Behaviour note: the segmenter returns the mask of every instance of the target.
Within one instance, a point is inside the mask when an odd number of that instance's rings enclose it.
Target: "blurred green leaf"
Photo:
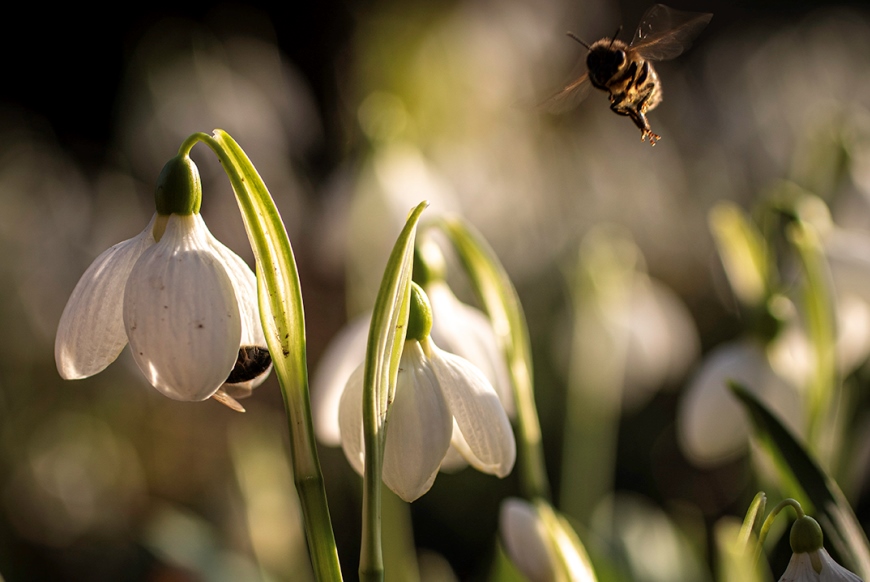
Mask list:
[[[760,438],[771,453],[781,461],[778,466],[792,472],[785,478],[790,478],[802,489],[805,496],[815,507],[816,517],[846,565],[865,579],[870,578],[870,544],[851,507],[836,483],[824,472],[816,461],[788,429],[748,389],[732,381],[731,389],[745,407]]]

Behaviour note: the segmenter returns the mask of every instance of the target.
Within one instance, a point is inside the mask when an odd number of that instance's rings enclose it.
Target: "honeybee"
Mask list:
[[[711,20],[713,14],[679,11],[657,3],[645,12],[630,44],[616,39],[622,27],[618,29],[612,38],[605,37],[589,45],[572,33],[567,33],[569,37],[583,45],[589,51],[586,60],[587,71],[541,104],[542,108],[554,113],[564,112],[574,107],[588,95],[590,85],[609,93],[610,109],[619,115],[629,116],[642,133],[641,140],[650,139],[650,144],[654,146],[661,137],[651,131],[646,115],[662,101],[661,82],[650,61],[674,59],[688,48],[692,41]]]

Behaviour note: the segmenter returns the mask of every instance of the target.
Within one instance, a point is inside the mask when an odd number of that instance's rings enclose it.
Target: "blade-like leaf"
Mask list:
[[[399,363],[405,338],[410,300],[410,286],[413,264],[413,253],[419,219],[429,202],[424,201],[412,210],[407,221],[394,246],[384,273],[372,316],[365,362],[363,406],[363,423],[365,439],[365,464],[363,510],[363,530],[360,560],[360,580],[381,580],[383,576],[383,557],[380,524],[381,479],[385,434],[383,430],[389,403],[393,400]]]
[[[232,185],[255,257],[261,323],[285,402],[290,432],[291,459],[298,492],[302,504],[311,559],[318,580],[341,580],[341,573],[314,436],[309,397],[304,316],[300,284],[294,256],[285,227],[268,189],[242,148],[223,130],[215,130],[213,136],[202,133],[193,134],[181,147],[190,149],[196,141],[202,141],[217,155]]]
[[[816,517],[846,565],[865,579],[870,578],[870,544],[853,511],[838,486],[821,468],[804,447],[773,413],[746,388],[736,383],[731,383],[731,389],[745,407],[760,438],[764,441],[771,453],[779,457],[779,466],[786,467],[791,473],[788,477],[801,487],[806,497],[815,507]]]

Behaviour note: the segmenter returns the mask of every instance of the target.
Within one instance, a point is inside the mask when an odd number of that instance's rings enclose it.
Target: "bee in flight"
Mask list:
[[[612,111],[620,115],[629,116],[642,133],[641,141],[649,137],[652,146],[661,138],[651,130],[645,114],[656,107],[662,100],[661,83],[651,61],[674,59],[690,46],[692,41],[711,20],[713,14],[679,11],[657,3],[644,14],[631,42],[627,44],[617,38],[621,28],[610,38],[604,38],[589,45],[569,31],[568,36],[580,43],[589,51],[586,60],[587,71],[541,104],[542,108],[553,113],[565,112],[578,104],[588,95],[590,85],[608,92]]]

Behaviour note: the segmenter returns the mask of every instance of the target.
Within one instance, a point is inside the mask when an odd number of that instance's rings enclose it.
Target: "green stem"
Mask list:
[[[373,311],[366,352],[362,409],[365,459],[361,545],[359,575],[362,582],[379,582],[384,580],[384,567],[381,518],[383,453],[385,442],[385,428],[389,405],[394,399],[399,365],[408,323],[414,242],[419,218],[429,203],[424,201],[412,210],[394,246],[387,264]]]
[[[283,397],[290,430],[291,463],[303,513],[305,529],[314,572],[319,581],[337,581],[342,579],[340,567],[314,435],[310,404],[306,358],[304,315],[298,275],[292,249],[283,223],[266,186],[244,152],[230,136],[218,129],[214,136],[197,132],[184,140],[178,154],[187,155],[196,143],[203,142],[216,154],[232,184],[256,259],[261,320]]]
[[[791,498],[782,501],[772,509],[762,526],[759,535],[755,553],[753,563],[757,563],[762,551],[765,540],[772,525],[779,512],[787,506],[791,506],[795,511],[798,518],[804,517],[805,515],[799,502]]]

